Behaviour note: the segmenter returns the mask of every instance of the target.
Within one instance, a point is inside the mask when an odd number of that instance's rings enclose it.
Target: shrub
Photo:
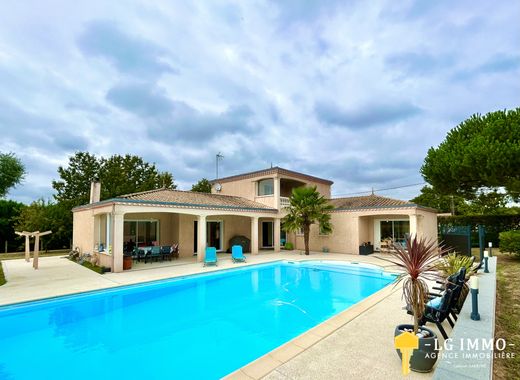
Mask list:
[[[284,246],[284,249],[289,250],[293,250],[294,248],[294,247],[293,243],[289,242],[286,242]]]
[[[441,271],[445,277],[447,277],[456,273],[463,267],[467,268],[466,269],[467,277],[469,277],[471,270],[473,262],[473,258],[472,257],[460,255],[454,252],[443,257],[441,261],[437,265],[437,269]]]
[[[500,240],[500,248],[501,252],[506,252],[518,255],[520,255],[520,231],[504,231],[506,232],[501,232],[499,236]]]

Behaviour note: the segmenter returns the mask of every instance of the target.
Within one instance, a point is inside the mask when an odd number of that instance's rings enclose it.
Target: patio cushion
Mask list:
[[[442,297],[436,297],[428,302],[427,305],[433,308],[438,309],[440,307],[442,299]]]

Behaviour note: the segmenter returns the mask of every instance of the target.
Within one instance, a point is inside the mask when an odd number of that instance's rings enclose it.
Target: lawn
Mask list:
[[[508,344],[515,344],[506,350],[516,354],[514,358],[498,358],[494,360],[494,367],[493,371],[495,379],[512,379],[517,378],[520,373],[520,331],[519,327],[520,317],[520,257],[507,254],[498,253],[497,284],[496,320],[495,327],[495,339],[504,338]]]
[[[61,256],[66,255],[71,251],[68,249],[64,249],[60,250],[53,250],[45,252],[46,251],[40,251],[39,253],[39,257],[57,256]],[[26,256],[24,252],[12,252],[10,253],[0,253],[0,260],[22,259]],[[31,251],[31,258],[33,254]]]
[[[2,264],[0,260],[0,286],[5,284],[6,282],[4,274]]]

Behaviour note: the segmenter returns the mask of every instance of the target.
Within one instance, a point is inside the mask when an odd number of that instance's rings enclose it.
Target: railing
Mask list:
[[[280,197],[280,201],[279,203],[281,208],[289,207],[290,205],[290,199],[287,197]]]

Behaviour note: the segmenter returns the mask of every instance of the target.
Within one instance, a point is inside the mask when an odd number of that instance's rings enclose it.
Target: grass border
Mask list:
[[[0,286],[4,285],[7,281],[4,274],[2,262],[0,260]]]

